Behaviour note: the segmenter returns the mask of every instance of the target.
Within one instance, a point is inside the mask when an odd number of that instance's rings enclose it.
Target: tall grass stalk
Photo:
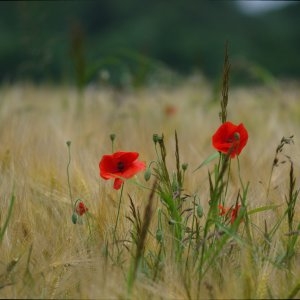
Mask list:
[[[294,174],[294,170],[293,163],[290,159],[289,185],[289,190],[288,197],[286,197],[286,201],[287,207],[286,212],[287,214],[288,228],[289,229],[287,246],[286,254],[286,258],[288,262],[288,265],[290,265],[291,259],[295,253],[295,245],[298,239],[300,227],[300,221],[295,231],[294,224],[294,219],[296,202],[298,198],[300,190],[300,188],[296,189],[296,179]]]
[[[223,68],[222,85],[222,96],[220,104],[221,104],[221,111],[219,114],[220,118],[222,123],[225,123],[227,120],[227,111],[228,99],[229,83],[230,67],[228,49],[228,42],[226,42],[225,47],[225,51]]]
[[[175,253],[176,261],[180,262],[183,249],[182,247],[183,229],[182,219],[180,211],[181,203],[182,174],[179,166],[180,164],[178,142],[177,133],[175,132],[176,151],[175,153],[177,173],[177,177],[173,177],[173,181],[171,182],[170,175],[167,167],[166,160],[167,153],[164,141],[164,136],[158,137],[158,142],[160,149],[160,155],[158,158],[157,164],[154,170],[155,175],[157,179],[157,190],[161,200],[164,205],[166,206],[169,217],[169,222],[171,229],[171,233],[173,237],[173,242],[175,246]]]
[[[143,217],[143,221],[141,225],[139,233],[137,237],[136,248],[135,254],[132,259],[131,266],[129,269],[128,280],[127,278],[128,292],[129,296],[131,295],[132,289],[136,278],[139,265],[143,257],[143,253],[145,249],[146,238],[152,217],[153,213],[153,200],[156,190],[156,180],[153,185],[152,190],[149,196],[147,205],[145,208]]]
[[[278,167],[279,163],[280,163],[279,158],[279,154],[282,153],[283,150],[285,145],[289,145],[294,143],[293,139],[293,135],[292,135],[288,137],[282,137],[282,138],[276,149],[275,154],[273,161],[269,178],[267,188],[267,194],[266,192],[267,198],[269,195],[271,184],[272,177],[274,170],[275,167]]]
[[[10,204],[9,206],[7,215],[4,223],[3,226],[0,227],[0,243],[2,243],[3,238],[7,228],[9,224],[10,218],[11,220],[14,205],[15,201],[15,196],[13,192],[10,199]]]
[[[67,180],[68,184],[69,196],[71,203],[71,209],[73,212],[74,207],[72,191],[70,180],[70,172],[69,170],[71,162],[71,141],[67,141],[66,143],[68,148],[68,155],[67,172]]]
[[[228,154],[223,161],[220,171],[216,166],[213,173],[215,179],[213,184],[212,175],[208,172],[210,195],[210,204],[207,216],[207,219],[204,226],[203,233],[203,239],[201,243],[201,252],[198,267],[199,277],[198,286],[199,288],[204,274],[203,274],[205,259],[206,255],[209,248],[208,240],[211,235],[209,237],[210,227],[214,226],[213,234],[220,234],[216,225],[216,221],[218,217],[218,206],[220,202],[221,195],[224,187],[223,177],[228,167],[229,162],[230,158]]]

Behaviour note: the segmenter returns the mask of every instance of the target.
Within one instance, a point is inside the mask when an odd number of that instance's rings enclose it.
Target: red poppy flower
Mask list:
[[[166,105],[164,110],[165,114],[165,115],[170,116],[175,115],[177,113],[177,109],[176,106],[172,105]]]
[[[231,224],[235,221],[238,215],[239,207],[240,209],[241,205],[237,204],[236,205],[233,209],[232,207],[231,214]]]
[[[237,155],[239,155],[242,150],[245,146],[248,140],[248,133],[243,124],[235,125],[230,122],[224,122],[218,129],[212,137],[212,143],[214,148],[223,153],[230,155],[231,158],[233,158]]]
[[[221,216],[226,215],[226,214],[228,210],[229,209],[227,209],[223,206],[222,205],[218,205],[219,211],[219,215]]]
[[[99,164],[100,172],[100,176],[106,180],[110,179],[114,179],[114,189],[120,189],[123,183],[123,178],[127,179],[132,177],[140,171],[145,170],[146,166],[147,165],[143,162],[137,160],[139,154],[136,152],[123,152],[119,151],[121,152],[116,152],[111,155],[104,155],[101,160]]]
[[[78,215],[81,216],[88,211],[88,209],[83,202],[79,202],[77,205],[75,210]]]
[[[219,214],[220,216],[229,215],[230,217],[230,223],[233,224],[236,219],[237,218],[239,209],[241,206],[240,204],[236,204],[234,208],[233,207],[229,208],[225,208],[224,206],[220,205],[218,205],[219,210]]]

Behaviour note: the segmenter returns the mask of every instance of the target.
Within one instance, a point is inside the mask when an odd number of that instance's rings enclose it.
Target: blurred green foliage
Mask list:
[[[300,4],[296,3],[283,9],[258,16],[246,16],[239,11],[235,1],[208,1],[190,0],[184,1],[154,0],[150,1],[130,0],[103,0],[99,1],[5,1],[0,3],[0,81],[13,81],[28,79],[36,81],[72,82],[81,87],[91,81],[100,80],[120,86],[127,84],[137,86],[145,83],[154,78],[163,79],[174,78],[174,74],[189,74],[197,70],[212,79],[219,77],[222,69],[225,42],[229,41],[229,52],[232,65],[232,80],[265,81],[273,77],[291,78],[300,77]]]

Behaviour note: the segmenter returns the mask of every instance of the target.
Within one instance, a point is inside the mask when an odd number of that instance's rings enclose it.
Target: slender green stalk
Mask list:
[[[72,192],[71,188],[70,179],[69,169],[71,161],[71,150],[70,152],[71,145],[71,141],[67,141],[66,143],[68,148],[68,156],[67,173],[67,179],[68,183],[69,195],[71,203],[71,208],[73,212],[73,199]]]
[[[213,184],[211,176],[209,172],[210,196],[210,205],[208,213],[206,222],[204,226],[203,233],[203,239],[201,245],[201,252],[198,265],[197,264],[198,276],[198,284],[197,295],[199,295],[201,282],[203,278],[204,274],[203,272],[204,268],[204,263],[208,254],[206,253],[210,251],[208,244],[208,240],[209,236],[208,233],[211,226],[215,225],[215,232],[210,236],[214,236],[217,231],[216,223],[218,212],[217,214],[218,209],[218,205],[220,202],[220,198],[224,189],[224,175],[228,167],[230,159],[230,155],[225,155],[221,154],[222,158],[220,158],[219,164],[215,168],[214,176],[215,180]]]
[[[279,145],[277,147],[275,153],[275,157],[274,157],[271,169],[271,172],[269,178],[267,187],[267,191],[266,196],[268,197],[269,195],[271,183],[272,176],[273,174],[274,168],[278,166],[279,159],[278,156],[283,150],[284,145],[294,144],[292,143],[294,143],[293,139],[293,135],[292,135],[288,137],[282,137],[282,138]]]
[[[243,190],[244,192],[245,188],[241,177],[241,173],[240,162],[239,157],[237,156],[238,171],[239,180]]]
[[[189,237],[189,241],[188,246],[186,259],[185,266],[185,273],[187,272],[188,268],[188,262],[189,260],[192,241],[192,238],[193,234],[191,233]],[[195,222],[196,214],[196,203],[194,203],[193,208],[192,222],[191,227],[193,233],[194,231]]]
[[[227,119],[227,111],[228,99],[229,81],[230,67],[228,51],[228,44],[226,41],[225,48],[224,63],[223,67],[222,86],[222,98],[220,103],[221,105],[221,111],[219,114],[220,118],[222,123],[225,123]]]
[[[111,143],[112,153],[114,153],[114,141],[116,137],[116,135],[112,133],[111,135],[110,133],[110,137]]]
[[[296,183],[296,179],[294,173],[293,163],[290,159],[290,163],[289,182],[290,180],[289,188],[289,192],[288,197],[286,197],[287,208],[286,210],[288,222],[289,233],[292,233],[294,230],[294,224],[293,226],[294,221],[295,207],[300,190],[295,188]],[[289,266],[291,262],[291,258],[294,256],[295,252],[295,245],[298,238],[298,234],[294,235],[290,235],[288,236],[288,240],[286,254],[286,258]],[[297,230],[299,230],[300,226],[300,224],[299,223]]]
[[[86,218],[89,230],[89,234],[92,239],[92,234],[90,222],[89,220],[90,214],[87,212]]]
[[[300,289],[300,283],[298,283],[293,289],[290,293],[286,299],[293,299],[298,293]]]
[[[180,168],[180,159],[179,150],[178,139],[176,129],[175,131],[175,143],[176,149],[175,153],[176,161],[177,179],[178,186],[179,192],[179,196],[182,188],[183,182],[182,176],[182,172]]]
[[[290,164],[289,183],[289,192],[288,197],[286,197],[287,208],[288,222],[289,232],[292,232],[293,230],[293,223],[295,211],[295,207],[296,201],[298,197],[300,189],[297,190],[295,189],[296,179],[294,175],[294,170],[293,163],[291,160]]]
[[[0,242],[2,242],[3,238],[4,235],[10,220],[12,213],[15,200],[15,198],[14,194],[12,194],[10,202],[10,204],[7,216],[4,224],[0,231]]]
[[[147,234],[152,216],[153,212],[152,205],[156,189],[156,184],[157,182],[155,181],[151,192],[149,196],[148,202],[146,207],[144,211],[143,222],[141,226],[140,233],[137,237],[136,252],[134,257],[129,271],[128,282],[128,294],[131,295],[132,289],[133,288],[137,273],[139,265],[143,256]]]
[[[228,165],[227,176],[226,181],[224,192],[224,201],[225,203],[225,201],[227,194],[229,184],[230,178],[231,163],[231,159],[229,159]],[[224,206],[224,202],[223,204]],[[223,178],[222,179],[223,181]]]
[[[119,200],[118,209],[117,214],[116,221],[113,234],[114,241],[116,244],[116,235],[117,227],[119,220],[120,210],[122,197],[123,193],[124,184],[123,182],[121,189]]]
[[[243,193],[241,198],[241,202],[243,210],[243,219],[245,224],[245,228],[248,240],[248,242],[252,243],[252,237],[250,227],[250,222],[248,214],[247,206],[246,202],[249,185],[249,182],[248,182],[246,187],[243,187]]]

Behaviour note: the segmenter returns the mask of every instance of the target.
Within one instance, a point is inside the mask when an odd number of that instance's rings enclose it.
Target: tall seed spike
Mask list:
[[[225,123],[227,119],[227,109],[228,99],[229,81],[230,65],[229,61],[228,48],[228,42],[226,42],[225,47],[224,63],[223,68],[222,87],[221,109],[220,116],[222,123]]]

